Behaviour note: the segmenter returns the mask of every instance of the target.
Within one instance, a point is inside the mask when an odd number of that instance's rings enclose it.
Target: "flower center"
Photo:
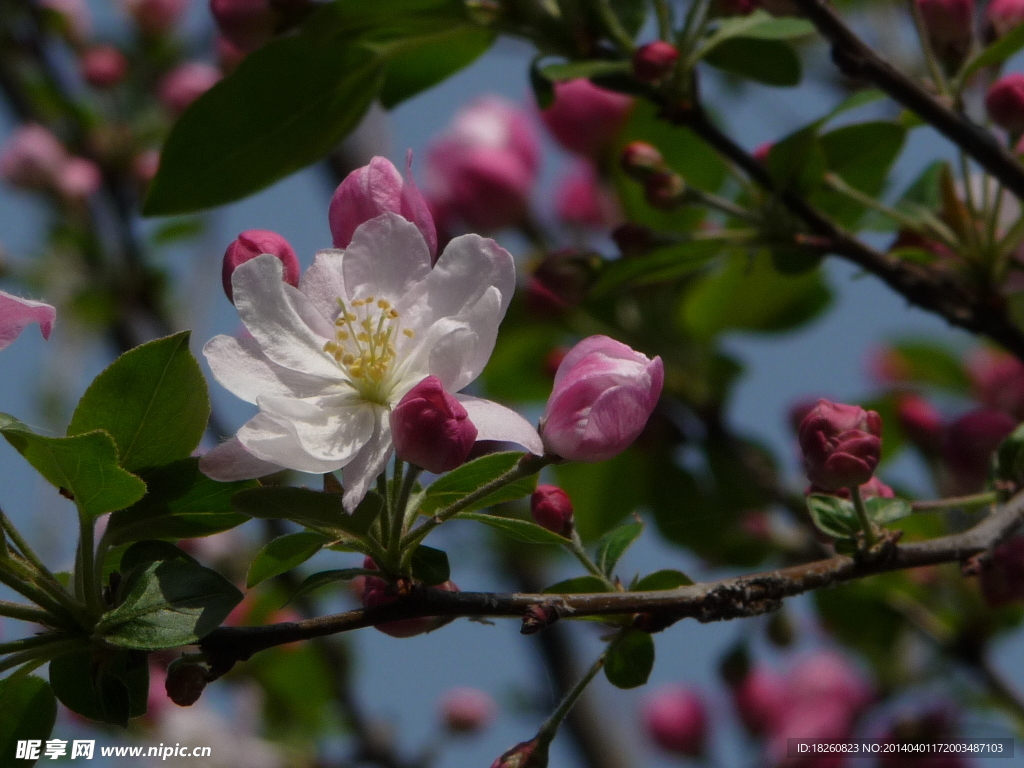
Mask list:
[[[400,330],[400,313],[386,300],[369,296],[352,301],[348,307],[341,298],[337,299],[341,311],[335,321],[335,339],[325,343],[323,350],[332,356],[345,373],[348,380],[366,400],[387,406],[387,389],[388,375],[396,358],[394,339],[399,331],[410,339],[416,334],[410,329]]]

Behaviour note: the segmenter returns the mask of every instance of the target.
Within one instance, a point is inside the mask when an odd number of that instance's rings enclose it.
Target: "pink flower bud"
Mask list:
[[[84,0],[40,0],[40,6],[56,14],[60,21],[62,27],[61,31],[72,43],[81,44],[88,39],[92,31],[92,22],[88,6]]]
[[[374,625],[375,629],[395,638],[407,638],[433,631],[450,622],[452,618],[428,616],[384,622]],[[365,609],[393,602],[398,599],[397,595],[390,594],[388,590],[389,584],[385,579],[367,575],[364,579],[361,600]],[[451,580],[430,588],[448,592],[459,592],[459,588]],[[363,565],[364,569],[377,570],[376,563],[369,557],[365,557]]]
[[[491,768],[546,768],[548,764],[548,745],[540,743],[539,738],[530,741],[521,743],[507,751],[493,762]]]
[[[210,9],[221,34],[241,50],[248,52],[255,50],[271,39],[275,31],[277,20],[271,0],[210,0]]]
[[[555,193],[555,207],[558,218],[565,224],[598,229],[609,228],[617,217],[615,200],[602,188],[595,168],[588,162],[578,163],[561,181]]]
[[[641,141],[632,141],[623,148],[620,159],[621,166],[628,176],[639,182],[643,182],[653,175],[665,171],[665,164],[661,152],[651,144]]]
[[[705,752],[708,728],[708,717],[704,703],[696,693],[682,686],[669,686],[661,689],[649,697],[643,706],[642,717],[645,731],[664,751],[692,757],[700,757]]]
[[[131,168],[133,177],[143,186],[147,186],[153,179],[156,175],[159,168],[160,154],[158,150],[146,150],[136,155],[133,160]]]
[[[984,406],[1005,412],[1020,420],[1024,419],[1024,365],[1016,357],[994,349],[980,349],[969,356],[967,364],[968,374],[972,380],[974,395]]]
[[[941,416],[934,406],[921,396],[912,394],[908,394],[899,398],[896,408],[896,414],[900,425],[908,440],[926,454],[933,455],[939,451],[942,441],[942,421]]]
[[[569,536],[573,528],[573,506],[570,498],[564,490],[554,485],[539,485],[531,496],[530,503],[531,514],[535,522],[542,527],[563,536]]]
[[[328,214],[334,247],[346,248],[358,226],[387,212],[396,213],[416,225],[426,241],[433,261],[437,258],[437,235],[433,219],[425,199],[416,186],[411,175],[411,150],[407,156],[406,176],[404,180],[393,164],[384,157],[374,157],[369,164],[351,172],[337,188],[331,200]]]
[[[981,573],[980,582],[982,593],[988,605],[994,608],[1001,607],[1017,601],[1024,600],[1024,536],[1017,535],[1007,540],[995,548],[988,568]]]
[[[799,434],[800,427],[803,421],[814,409],[817,405],[819,398],[807,398],[798,401],[791,405],[788,411],[788,422],[794,433]]]
[[[228,247],[225,252],[222,270],[223,287],[228,298],[233,303],[232,275],[238,266],[264,253],[274,255],[284,264],[284,281],[297,288],[300,277],[300,268],[297,256],[287,240],[277,233],[266,230],[247,230],[239,235]]]
[[[644,183],[644,190],[645,198],[649,205],[660,210],[673,210],[679,206],[682,196],[686,189],[686,184],[682,177],[674,172],[665,170],[650,175]]]
[[[875,411],[866,411],[858,406],[840,404],[821,399],[801,423],[799,437],[806,473],[812,484],[828,491],[851,486],[859,486],[869,481],[879,462],[881,454],[881,419]]]
[[[171,31],[179,22],[188,8],[189,0],[125,0],[125,6],[128,13],[143,34],[151,36],[162,35]]]
[[[774,142],[769,141],[761,144],[754,149],[751,154],[756,160],[762,164],[767,163],[769,154],[774,146]]]
[[[8,140],[0,154],[0,177],[13,187],[25,189],[44,189],[54,185],[59,172],[67,161],[68,156],[64,146],[56,136],[43,126],[32,123],[17,129]]]
[[[770,764],[778,768],[841,768],[846,758],[840,753],[833,753],[820,756],[788,758],[788,740],[793,738],[828,741],[840,741],[850,737],[853,729],[853,719],[848,709],[839,702],[820,701],[813,704],[799,703],[784,710],[777,723],[773,726],[767,746]]]
[[[986,109],[991,120],[997,125],[1014,134],[1024,132],[1024,73],[1013,72],[1004,76],[994,83],[988,90],[985,101]]]
[[[397,458],[438,474],[452,470],[465,463],[477,437],[477,429],[469,418],[467,411],[455,397],[445,391],[442,382],[435,376],[428,376],[410,390],[392,410],[390,422]]]
[[[124,55],[115,47],[111,45],[99,45],[90,48],[83,53],[80,63],[83,79],[90,85],[96,88],[103,89],[116,85],[124,79],[128,68],[128,62]]]
[[[158,87],[158,98],[165,108],[174,115],[179,115],[192,103],[221,79],[221,74],[217,69],[205,63],[192,61],[184,63],[163,77]]]
[[[460,733],[469,733],[478,732],[486,728],[494,718],[497,707],[492,697],[485,692],[474,688],[458,688],[448,691],[443,697],[441,703],[442,718],[448,730]]]
[[[663,383],[664,371],[661,357],[652,359],[605,335],[585,338],[569,352],[558,369],[542,421],[542,435],[546,450],[571,461],[595,462],[606,460],[622,452],[639,436],[659,399]]]
[[[755,735],[767,733],[777,721],[789,702],[788,685],[782,676],[766,668],[756,667],[750,671],[732,691],[735,706],[741,720],[749,732]]]
[[[947,427],[942,449],[942,456],[957,481],[958,491],[967,492],[980,489],[987,475],[993,454],[998,446],[1016,427],[1016,421],[1009,415],[1001,411],[982,408],[970,412],[960,417]]]
[[[593,157],[602,154],[612,143],[624,125],[633,101],[627,96],[609,91],[594,85],[585,78],[554,84],[555,98],[552,104],[541,113],[542,119],[556,140],[569,151]]]
[[[58,173],[55,185],[58,192],[65,201],[72,204],[81,204],[89,197],[97,192],[102,184],[102,173],[100,169],[93,161],[78,157],[72,157],[64,165]]]
[[[457,113],[450,130],[429,148],[427,158],[427,165],[431,203],[437,210],[441,226],[449,228],[449,219],[459,219],[473,230],[491,231],[518,224],[525,214],[529,199],[536,182],[539,165],[540,147],[536,132],[527,114],[511,103],[494,97],[484,97]]]
[[[985,14],[988,25],[988,31],[990,39],[997,39],[1007,34],[1024,21],[1024,2],[1020,0],[992,0],[986,5]]]
[[[872,689],[862,674],[842,656],[834,652],[822,651],[806,657],[794,666],[789,679],[790,694],[794,702],[812,705],[828,702],[842,705],[850,714],[852,719],[870,705],[874,697]]]
[[[956,68],[963,61],[970,51],[974,34],[974,0],[915,0],[918,4],[931,45],[937,56],[950,68]]]
[[[635,76],[643,82],[657,82],[671,72],[679,57],[679,53],[675,46],[662,40],[658,40],[637,48],[632,58],[632,65]]]
[[[16,340],[26,327],[33,323],[38,324],[44,339],[49,339],[56,316],[56,310],[50,305],[37,301],[21,298],[0,290],[0,350],[4,349]]]

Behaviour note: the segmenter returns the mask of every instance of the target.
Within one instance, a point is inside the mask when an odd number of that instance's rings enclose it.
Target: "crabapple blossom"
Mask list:
[[[397,458],[437,474],[452,470],[465,463],[477,437],[477,430],[468,416],[468,412],[456,398],[446,392],[440,380],[435,376],[428,376],[415,386],[402,398],[391,412],[390,422]]]
[[[858,406],[835,403],[821,398],[815,406],[802,420],[799,431],[799,441],[803,456],[806,474],[813,485],[826,491],[865,484],[870,479],[881,457],[881,419],[875,411],[866,411]]]
[[[558,486],[550,485],[539,485],[530,497],[530,509],[532,517],[537,524],[546,529],[567,537],[571,533],[573,526],[573,506],[570,498],[566,492]]]
[[[662,79],[671,71],[679,57],[679,50],[669,42],[658,40],[639,47],[635,52],[632,59],[633,72],[638,79],[645,82],[655,82]]]
[[[602,154],[612,143],[624,124],[632,105],[632,98],[596,86],[587,79],[582,78],[554,84],[555,97],[551,105],[541,112],[542,119],[552,134],[561,145],[571,152],[592,157]]]
[[[283,278],[288,284],[298,287],[300,278],[300,266],[294,250],[285,238],[275,232],[267,230],[247,230],[239,235],[227,248],[223,259],[222,272],[222,281],[224,290],[229,300],[233,302],[232,276],[238,267],[262,254],[271,254],[280,260],[283,266]]]
[[[53,306],[37,301],[25,299],[0,291],[0,351],[12,344],[27,326],[33,323],[38,323],[44,339],[49,339],[56,316],[56,311]]]
[[[643,706],[642,715],[645,730],[662,749],[669,752],[697,758],[705,752],[708,727],[708,717],[705,705],[698,695],[686,687],[676,685],[662,688],[650,696]]]
[[[665,169],[664,159],[660,151],[651,144],[641,141],[632,141],[623,148],[620,157],[620,165],[629,176],[637,181],[644,182],[652,175]]]
[[[542,419],[542,437],[548,451],[571,461],[596,462],[614,457],[631,445],[641,433],[659,399],[664,379],[664,369],[660,356],[652,359],[605,335],[590,336],[578,343],[566,356],[556,372],[553,388]]]
[[[283,280],[285,268],[277,257],[265,253],[238,266],[232,278],[235,307],[252,338],[216,337],[203,349],[216,379],[236,395],[259,406],[259,411],[232,439],[203,456],[199,466],[208,476],[222,480],[258,477],[283,468],[318,474],[342,469],[345,507],[353,511],[394,452],[389,412],[418,382],[435,375],[448,393],[457,393],[479,375],[490,355],[516,281],[512,257],[494,242],[472,234],[454,238],[432,267],[428,246],[417,226],[390,211],[359,226],[346,250],[321,250],[296,289]],[[455,394],[478,431],[478,439],[517,442],[538,455],[544,450],[536,431],[516,412],[482,399]]]
[[[444,694],[441,701],[441,714],[446,727],[451,731],[459,733],[468,733],[477,732],[487,727],[495,717],[496,705],[493,698],[485,692],[475,688],[462,687],[453,689]]]

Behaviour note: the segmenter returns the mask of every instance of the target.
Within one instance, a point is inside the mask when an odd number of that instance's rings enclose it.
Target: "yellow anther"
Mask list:
[[[413,338],[415,336],[415,332],[411,329],[405,329],[402,331],[405,336],[409,338]]]
[[[366,332],[361,332],[356,336],[356,340],[361,342],[368,343],[370,340],[369,334],[365,333]]]
[[[336,334],[337,339],[341,341],[347,341],[350,337],[348,331],[338,331]]]
[[[390,309],[388,312],[388,317],[391,319],[396,319],[400,316],[399,315],[398,311],[394,309]]]
[[[349,353],[344,353],[341,357],[341,362],[346,365],[350,365],[354,363],[356,358],[353,354]]]
[[[384,299],[379,299],[377,303],[378,308],[386,310],[390,309],[391,305],[388,301]]]
[[[365,297],[363,301],[367,304],[370,304],[374,302],[375,298],[373,295],[368,295],[370,296]]]
[[[345,317],[346,321],[353,322],[357,320],[358,318],[356,314],[350,312],[346,312]]]

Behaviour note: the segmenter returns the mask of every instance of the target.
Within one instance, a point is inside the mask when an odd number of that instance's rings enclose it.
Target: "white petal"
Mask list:
[[[263,353],[257,341],[250,337],[243,338],[221,335],[210,340],[202,349],[217,381],[236,396],[250,403],[256,403],[256,398],[261,395],[308,398],[339,387],[338,382],[299,373],[274,364]]]
[[[343,468],[343,485],[345,489],[343,504],[349,512],[353,511],[364,498],[371,485],[385,469],[393,450],[393,444],[390,427],[389,410],[375,405],[373,435],[355,458]]]
[[[543,443],[536,429],[518,413],[495,402],[457,393],[456,398],[466,409],[470,419],[478,430],[477,440],[489,440],[513,442],[523,446],[533,454],[544,455]]]
[[[232,275],[235,304],[240,317],[267,357],[275,363],[291,370],[325,378],[340,378],[338,367],[322,349],[326,339],[315,332],[303,318],[319,313],[300,292],[283,282],[283,266],[274,255],[263,254],[239,266]]]
[[[262,409],[276,420],[288,423],[295,433],[303,451],[314,459],[331,463],[336,467],[343,466],[351,460],[370,439],[374,431],[374,407],[357,399],[352,394],[328,397],[317,397],[303,400],[292,397],[260,397],[258,403]]]
[[[233,437],[212,449],[199,459],[199,469],[204,475],[221,482],[227,482],[262,477],[282,470],[281,466],[257,458],[247,451],[235,437]]]
[[[338,299],[349,300],[345,288],[342,270],[343,251],[338,249],[327,249],[316,253],[312,267],[307,270],[300,281],[299,289],[324,318],[331,320],[336,317],[339,311]]]
[[[259,459],[293,470],[318,474],[337,470],[340,466],[339,462],[323,461],[309,455],[302,447],[294,427],[289,422],[281,421],[262,411],[248,421],[237,433],[237,439],[245,449]]]
[[[357,228],[349,245],[345,250],[342,266],[344,282],[351,300],[368,295],[386,299],[397,305],[416,283],[424,279],[431,271],[430,253],[423,237],[415,225],[395,213],[386,213],[364,223]]]

